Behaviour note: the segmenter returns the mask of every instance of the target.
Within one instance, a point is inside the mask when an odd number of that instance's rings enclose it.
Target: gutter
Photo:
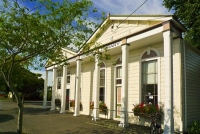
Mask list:
[[[186,96],[187,89],[186,84],[187,86],[186,82],[187,84],[186,79],[186,58],[185,54],[186,56],[185,49],[185,45],[187,44],[183,43],[184,58],[184,78],[185,78],[184,82],[185,86],[183,87],[185,87],[184,92],[185,92],[184,97],[185,102],[184,105],[185,105],[184,112],[185,113],[184,116],[185,114],[184,125],[185,131],[187,131],[187,94]]]

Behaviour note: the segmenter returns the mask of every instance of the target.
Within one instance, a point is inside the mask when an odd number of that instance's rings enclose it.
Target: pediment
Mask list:
[[[172,15],[134,15],[130,16],[124,15],[112,15],[108,17],[102,24],[93,34],[87,42],[86,44],[89,49],[91,49],[114,41],[126,36],[137,32],[153,26],[155,25],[171,19],[173,18]]]

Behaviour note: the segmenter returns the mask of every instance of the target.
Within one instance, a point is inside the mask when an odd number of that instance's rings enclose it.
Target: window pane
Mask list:
[[[147,76],[147,84],[154,84],[155,82],[155,75],[153,74],[147,74],[146,78]]]
[[[121,103],[121,87],[117,87],[117,103]]]
[[[116,78],[121,78],[122,76],[121,72],[122,74],[122,67],[121,66],[116,68],[117,69],[116,73],[117,71]]]
[[[150,73],[155,73],[155,61],[148,61],[150,62],[146,62],[148,63],[147,66],[147,71],[148,75]]]
[[[147,73],[147,62],[143,62],[142,65],[142,71],[143,73]]]
[[[143,84],[147,84],[147,75],[145,74],[142,75],[142,80]]]
[[[105,69],[101,69],[103,70],[100,70],[100,78],[104,78],[105,80]]]
[[[105,86],[105,79],[100,79],[100,86]]]
[[[157,84],[146,84],[148,85],[143,85],[142,92],[142,98],[143,102],[148,103],[150,102],[154,104],[158,104],[156,103],[154,103],[158,101],[157,98],[158,94],[157,89]]]
[[[148,84],[150,85],[146,85],[146,95],[155,95],[154,88],[154,84]]]
[[[67,71],[67,75],[70,75],[70,71]]]
[[[99,92],[100,90],[99,97],[99,101],[103,101],[104,103],[105,99],[104,101],[105,92],[105,88],[100,88]]]
[[[61,78],[58,78],[57,81],[57,89],[61,89]]]
[[[116,84],[122,84],[122,80],[121,79],[117,79],[116,82]]]
[[[70,76],[67,76],[67,83],[70,83]]]

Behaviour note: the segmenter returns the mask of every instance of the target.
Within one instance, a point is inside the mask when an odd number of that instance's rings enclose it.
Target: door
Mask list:
[[[71,90],[67,89],[66,90],[66,110],[69,110],[69,91]]]
[[[117,114],[116,112],[117,117],[120,117],[121,113],[121,86],[120,86],[116,88],[117,97],[116,98],[116,102],[117,102],[116,106]]]

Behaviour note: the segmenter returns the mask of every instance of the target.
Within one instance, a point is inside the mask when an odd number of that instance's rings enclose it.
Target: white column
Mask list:
[[[45,70],[46,76],[44,77],[46,77],[44,81],[44,89],[43,102],[43,109],[46,109],[47,101],[47,88],[48,84],[47,86],[48,82],[48,72],[49,71]]]
[[[95,83],[94,88],[94,112],[93,110],[94,116],[94,117],[95,122],[98,118],[99,120],[99,90],[100,76],[100,70],[99,61],[98,54],[96,54],[95,57],[95,74],[94,85]]]
[[[51,107],[50,111],[51,110],[55,110],[55,97],[56,83],[57,74],[57,70],[55,67],[53,70],[53,80],[52,93]]]
[[[128,125],[128,65],[129,49],[129,44],[125,44],[123,45],[122,46],[122,84],[121,99],[121,121],[119,125],[119,126],[123,127],[127,127]]]
[[[163,32],[164,42],[164,63],[165,85],[165,95],[164,112],[164,134],[174,133],[174,126],[173,109],[173,57],[172,52],[173,54],[172,47],[172,32],[170,30],[170,22],[169,22],[165,24],[167,29],[163,29],[166,30]],[[164,28],[166,27],[164,26],[163,26]]]
[[[76,90],[75,103],[75,107],[74,116],[79,116],[80,110],[80,89],[81,75],[81,59],[77,59],[76,63],[77,63],[76,78]]]
[[[67,66],[65,66],[67,65],[63,66],[63,71],[62,84],[62,94],[61,105],[61,109],[60,113],[65,113],[66,101],[66,84],[67,70]]]

